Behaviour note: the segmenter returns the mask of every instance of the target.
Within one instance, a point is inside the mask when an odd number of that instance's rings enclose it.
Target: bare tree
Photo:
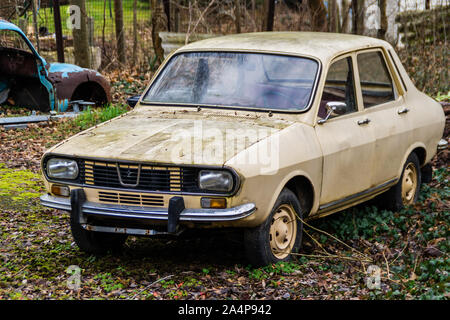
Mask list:
[[[85,0],[71,0],[71,4],[79,7],[81,12],[80,19],[80,28],[75,28],[72,30],[73,34],[75,64],[76,64],[82,67],[89,68],[91,67],[91,58],[89,45],[88,28],[86,9],[86,4]]]
[[[352,30],[354,34],[363,34],[364,32],[364,0],[353,0],[351,8],[352,8]]]
[[[327,11],[325,6],[323,0],[309,0],[308,3],[309,8],[311,15],[311,24],[312,30],[317,31],[326,31],[327,29]]]
[[[385,38],[388,25],[387,14],[386,15],[387,0],[379,0],[380,16],[380,29],[378,29],[377,36],[379,38],[384,40]]]
[[[162,23],[163,24],[162,20],[163,14],[163,10],[161,6],[161,0],[150,0],[150,7],[152,15],[151,21],[152,27],[152,41],[158,65],[162,63],[164,59],[164,51],[162,47],[162,41],[158,33],[163,29]]]
[[[235,4],[235,19],[236,33],[241,33],[241,23],[240,25],[241,15],[240,0],[234,0]]]
[[[275,0],[264,0],[264,16],[262,30],[265,31],[273,31],[274,16],[275,8]]]
[[[348,33],[349,15],[350,10],[351,6],[348,0],[343,0],[342,3],[341,11],[342,21],[339,32],[344,33]]]
[[[329,15],[328,13],[329,19],[329,31],[332,32],[338,32],[339,28],[338,9],[336,0],[330,0],[329,3]]]

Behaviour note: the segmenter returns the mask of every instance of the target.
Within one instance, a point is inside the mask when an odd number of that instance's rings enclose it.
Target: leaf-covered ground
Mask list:
[[[245,263],[241,234],[237,232],[219,233],[215,232],[189,233],[180,238],[151,239],[130,237],[122,252],[103,256],[93,256],[82,253],[73,242],[69,229],[67,213],[43,208],[36,199],[43,191],[39,173],[39,160],[45,149],[91,124],[103,120],[99,114],[75,122],[70,120],[42,125],[33,125],[24,130],[0,130],[0,299],[449,299],[449,244],[449,174],[447,152],[434,159],[434,177],[432,183],[423,186],[420,202],[399,212],[382,211],[371,205],[362,205],[316,221],[308,222],[302,252],[291,262],[254,269]],[[81,268],[80,290],[70,290],[71,274],[66,271],[72,264]],[[372,270],[380,270],[380,286],[368,286],[367,280]]]

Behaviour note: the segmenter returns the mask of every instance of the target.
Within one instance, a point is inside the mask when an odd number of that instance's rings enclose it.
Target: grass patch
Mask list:
[[[27,209],[36,209],[38,206],[38,197],[43,191],[43,185],[40,176],[28,170],[17,170],[6,168],[4,164],[0,162],[0,208],[5,209],[18,209],[22,210]]]
[[[100,123],[110,120],[128,111],[128,107],[123,105],[112,105],[101,108],[97,108],[93,109],[89,108],[81,113],[78,117],[73,120],[73,123],[78,127],[83,130],[93,126]]]

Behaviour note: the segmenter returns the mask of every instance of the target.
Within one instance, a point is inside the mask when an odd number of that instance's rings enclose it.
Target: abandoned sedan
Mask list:
[[[42,158],[42,170],[48,192],[40,198],[43,205],[71,212],[70,225],[75,242],[83,251],[96,253],[120,247],[128,235],[180,234],[186,228],[236,228],[244,233],[246,255],[252,264],[261,265],[288,260],[301,246],[303,221],[334,213],[384,193],[384,204],[396,210],[417,200],[421,182],[429,180],[431,175],[430,159],[447,144],[442,139],[445,118],[441,106],[415,88],[393,49],[387,42],[367,37],[341,34],[290,32],[231,35],[192,43],[174,52],[161,67],[133,110],[126,114],[78,134],[48,150]]]
[[[80,100],[98,105],[102,105],[111,101],[110,86],[107,80],[95,70],[86,69],[75,65],[63,63],[47,63],[45,59],[40,56],[22,30],[15,25],[0,18],[0,104],[8,102],[14,105],[42,111],[67,111],[73,102],[80,104]]]

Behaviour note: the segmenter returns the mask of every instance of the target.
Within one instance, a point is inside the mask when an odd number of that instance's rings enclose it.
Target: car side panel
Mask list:
[[[234,168],[240,173],[245,173],[242,178],[242,187],[238,194],[230,200],[232,206],[248,202],[256,203],[257,209],[255,214],[235,224],[239,226],[256,226],[262,223],[270,213],[281,191],[289,180],[296,176],[303,176],[311,182],[314,190],[314,201],[312,212],[317,210],[321,187],[322,153],[313,127],[299,123],[295,124],[246,149],[224,164]],[[275,146],[270,153],[270,167],[264,159],[263,171],[258,163],[248,161],[249,156],[258,152],[271,149],[271,145]]]
[[[323,153],[323,178],[320,204],[326,204],[352,195],[368,189],[372,186],[372,173],[375,154],[375,134],[370,123],[368,124],[359,125],[358,121],[364,120],[366,116],[364,112],[356,112],[344,116],[340,116],[315,127],[318,139],[321,145]]]

